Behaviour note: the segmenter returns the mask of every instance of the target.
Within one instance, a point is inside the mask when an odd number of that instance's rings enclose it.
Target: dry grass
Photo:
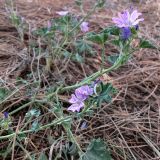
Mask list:
[[[160,160],[160,54],[158,50],[149,50],[145,49],[134,54],[130,62],[115,72],[112,72],[109,76],[105,75],[102,77],[103,81],[112,82],[119,91],[118,95],[114,98],[112,104],[104,104],[103,107],[98,109],[92,117],[83,119],[87,122],[88,127],[82,130],[80,127],[82,121],[76,120],[73,125],[74,134],[76,138],[81,146],[86,146],[91,139],[98,137],[102,137],[108,144],[112,154],[113,159],[118,160]],[[6,110],[11,111],[24,104],[30,101],[30,97],[27,94],[28,85],[22,84],[17,88],[16,78],[21,77],[27,79],[29,85],[34,85],[33,80],[26,77],[26,73],[33,72],[32,68],[37,67],[37,62],[31,54],[28,45],[28,38],[26,38],[24,44],[21,43],[16,30],[11,24],[6,15],[4,8],[4,3],[2,0],[0,11],[0,85],[16,92],[6,100],[1,106],[1,112]],[[109,0],[107,3],[106,9],[94,15],[90,20],[94,29],[96,25],[105,26],[110,24],[112,15],[113,15],[132,4],[141,10],[144,16],[145,20],[141,28],[141,35],[151,39],[158,47],[160,44],[160,6],[157,0],[143,1],[137,2],[133,1],[129,3],[125,0],[120,1],[116,0],[113,1]],[[73,84],[82,79],[85,75],[89,75],[94,71],[98,69],[100,63],[99,58],[95,59],[87,57],[85,65],[79,65],[69,61],[65,68],[63,63],[57,62],[57,69],[53,70],[53,74],[49,76],[42,72],[41,77],[43,81],[43,85],[38,92],[37,98],[41,100],[44,96],[46,87],[55,84],[51,81],[64,80],[68,84]],[[50,138],[56,139],[65,136],[61,127],[55,129],[48,129],[32,134],[28,134],[27,139],[16,147],[11,152],[15,160],[23,159],[29,152],[38,154],[43,151],[49,152],[54,148],[55,153],[62,145],[64,140],[60,139],[54,147],[52,141],[47,140]],[[55,11],[60,9],[67,5],[70,11],[76,13],[77,9],[71,5],[74,2],[72,0],[68,1],[65,0],[65,4],[59,1],[54,1],[41,5],[41,3],[33,3],[34,7],[30,3],[19,1],[16,2],[18,12],[26,18],[33,28],[45,25],[47,20],[54,16]],[[15,130],[24,126],[24,116],[27,111],[36,105],[31,103],[28,107],[13,115]],[[47,124],[50,120],[54,119],[54,115],[48,114],[48,106],[43,104],[42,109],[41,123]],[[10,143],[7,141],[1,141],[0,146],[0,150]],[[68,98],[67,94],[59,96],[62,101],[66,102]],[[106,55],[113,53],[113,48],[108,48]],[[63,68],[64,72],[58,72]],[[44,62],[40,62],[42,66]]]

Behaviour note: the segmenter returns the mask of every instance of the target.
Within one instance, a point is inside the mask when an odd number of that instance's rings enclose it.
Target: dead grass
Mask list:
[[[75,136],[81,146],[86,146],[90,140],[97,137],[101,137],[107,142],[112,154],[113,159],[118,160],[160,160],[160,54],[158,50],[148,50],[146,49],[135,53],[132,60],[127,64],[115,72],[112,72],[109,76],[105,75],[102,77],[103,81],[112,82],[119,91],[118,95],[113,100],[112,104],[104,104],[102,108],[99,108],[91,118],[86,117],[83,121],[86,121],[88,126],[86,129],[80,129],[81,121],[78,120],[74,122],[73,128]],[[11,96],[0,106],[2,112],[6,110],[12,111],[22,105],[30,101],[30,97],[27,93],[28,86],[23,84],[19,85],[17,90],[16,78],[21,77],[26,79],[30,85],[34,85],[32,79],[27,78],[25,74],[32,72],[32,68],[37,62],[29,55],[31,54],[28,47],[28,38],[24,39],[26,43],[22,44],[15,29],[7,18],[4,9],[3,2],[2,0],[0,11],[0,83],[1,87],[5,87],[13,91],[18,91]],[[77,12],[77,8],[72,6],[73,1],[71,0],[64,3],[60,1],[53,1],[33,3],[18,1],[16,2],[19,13],[24,16],[31,26],[36,28],[40,26],[45,25],[47,20],[56,15],[53,13],[67,5],[70,11]],[[58,141],[57,145],[51,147],[52,143],[52,140],[47,140],[50,138],[57,139],[58,137],[65,136],[61,127],[57,127],[56,129],[47,129],[34,134],[28,134],[26,140],[12,151],[15,160],[22,159],[29,152],[38,154],[43,151],[47,153],[54,148],[54,153],[63,145],[63,140]],[[84,76],[90,74],[99,68],[100,60],[87,57],[86,64],[84,65],[78,65],[70,61],[62,73],[58,72],[64,64],[59,65],[57,61],[58,69],[54,70],[52,75],[41,74],[44,83],[38,92],[37,99],[42,100],[45,93],[46,86],[52,86],[53,82],[59,79],[68,79],[64,82],[68,84],[73,84],[76,82],[81,80]],[[143,12],[145,20],[141,28],[141,35],[142,35],[150,39],[158,46],[160,45],[160,23],[159,19],[160,15],[160,8],[158,0],[144,1],[139,2],[134,2],[133,5]],[[133,3],[123,0],[120,2],[116,0],[112,1],[108,0],[107,3],[106,9],[94,15],[93,16],[90,21],[95,25],[99,25],[103,27],[110,24],[111,22],[110,18],[117,13],[118,10],[121,10]],[[27,110],[35,106],[35,104],[29,104],[27,108],[13,115],[15,130],[24,126],[23,119]],[[42,109],[43,114],[41,121],[45,124],[54,118],[54,116],[48,113],[48,106],[43,104]],[[67,94],[59,96],[62,101],[66,102],[68,98]],[[2,149],[10,142],[6,141],[1,141],[0,148]],[[112,53],[112,48],[108,48],[106,55]],[[25,145],[25,149],[21,147]]]

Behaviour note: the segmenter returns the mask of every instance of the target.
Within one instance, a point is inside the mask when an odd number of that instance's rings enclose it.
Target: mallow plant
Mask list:
[[[89,146],[86,152],[80,146],[72,132],[72,122],[77,118],[83,119],[86,115],[88,116],[93,114],[95,109],[100,108],[103,103],[107,103],[112,101],[112,96],[118,92],[111,83],[105,83],[99,79],[103,74],[107,74],[117,69],[126,64],[133,54],[133,52],[137,51],[142,48],[156,48],[153,44],[141,37],[139,37],[140,25],[144,21],[142,13],[135,9],[131,8],[118,13],[117,16],[112,18],[111,22],[113,25],[101,29],[97,32],[92,32],[91,25],[89,19],[96,9],[103,7],[105,1],[101,0],[98,0],[91,10],[83,17],[79,17],[66,10],[56,12],[57,18],[49,19],[45,27],[33,31],[32,34],[36,37],[41,38],[41,42],[46,47],[40,48],[46,62],[45,70],[50,73],[53,65],[59,59],[67,58],[68,60],[77,61],[77,63],[83,63],[84,58],[82,54],[92,55],[96,56],[96,52],[95,45],[99,45],[101,48],[101,65],[98,71],[86,77],[78,83],[68,86],[64,84],[57,85],[53,91],[46,94],[42,101],[32,97],[30,102],[9,113],[5,112],[0,125],[6,129],[10,128],[10,132],[4,136],[0,136],[0,139],[8,139],[29,133],[33,133],[51,127],[51,126],[62,125],[66,132],[68,137],[68,141],[72,143],[72,149],[79,154],[79,159],[85,160],[92,159],[95,152],[99,155],[95,155],[96,160],[104,160],[107,156],[109,160],[111,157],[107,150],[105,150],[105,144],[100,140],[93,140]],[[12,129],[12,125],[10,117],[11,116],[22,109],[34,103],[48,104],[50,107],[49,112],[53,114],[56,118],[56,119],[45,125],[39,124],[41,123],[38,117],[42,114],[34,108],[26,114],[26,125],[20,130],[16,132]],[[111,44],[117,48],[118,54],[113,55],[106,57],[105,51],[108,44]],[[59,95],[61,93],[70,93],[70,97],[67,104],[67,114]],[[84,13],[83,2],[80,0],[76,1],[76,2]],[[108,60],[112,65],[108,68],[105,67],[105,61]],[[26,129],[27,125],[31,123],[32,124],[30,129]],[[133,42],[135,39],[139,43],[135,46]],[[34,42],[31,47],[35,50]],[[95,147],[99,145],[99,149]],[[16,25],[17,28],[20,25]]]

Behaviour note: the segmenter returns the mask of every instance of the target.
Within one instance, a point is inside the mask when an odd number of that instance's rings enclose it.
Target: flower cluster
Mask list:
[[[143,18],[137,18],[141,15],[143,14],[141,13],[140,13],[136,10],[132,11],[132,12],[128,10],[125,11],[121,13],[118,13],[118,17],[113,17],[112,19],[114,23],[115,23],[117,27],[121,28],[122,34],[122,39],[126,40],[127,39],[131,36],[131,29],[132,27],[137,28],[139,23],[140,22],[144,20]]]
[[[87,85],[83,85],[85,86],[82,86],[78,88],[75,90],[75,94],[73,94],[71,95],[71,99],[69,101],[72,105],[67,109],[71,111],[73,112],[77,111],[78,113],[82,107],[83,108],[85,104],[84,103],[84,102],[87,98],[93,94],[93,88]]]

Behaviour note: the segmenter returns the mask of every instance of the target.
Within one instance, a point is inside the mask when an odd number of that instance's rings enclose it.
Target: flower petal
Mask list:
[[[75,103],[79,102],[79,99],[73,94],[72,93],[71,98],[69,101],[71,103]]]
[[[76,97],[81,101],[83,101],[88,98],[88,96],[92,95],[93,93],[93,88],[92,88],[87,85],[83,85],[85,86],[82,86],[76,89],[75,92]]]
[[[141,21],[145,21],[144,20],[143,18],[139,19],[138,19],[135,21],[134,22],[132,25],[135,26]]]
[[[66,15],[70,12],[66,11],[59,11],[55,13],[59,14],[57,15],[64,16]]]
[[[88,32],[89,30],[89,25],[88,27],[89,23],[87,22],[82,22],[82,24],[80,26],[81,31],[84,32]]]
[[[125,27],[124,23],[123,22],[120,18],[113,17],[112,19],[113,21],[116,25],[117,26],[120,28]]]
[[[132,33],[131,32],[130,28],[128,27],[124,27],[126,28],[122,28],[121,31],[121,37],[124,41],[125,40],[129,39]]]
[[[85,107],[84,106],[84,103],[83,102],[79,102],[79,103],[72,104],[67,110],[74,112],[76,111],[79,112],[81,108]]]
[[[130,17],[130,21],[133,22],[141,15],[142,15],[142,13],[138,13],[138,11],[136,10],[134,10],[131,15]]]
[[[118,17],[113,17],[112,19],[113,21],[116,25],[117,26],[120,28],[127,27],[132,27],[136,25],[141,21],[143,21],[143,19],[136,19],[142,14],[140,13],[136,10],[135,10],[130,14],[129,10],[125,10],[124,12],[120,13],[118,13]]]

